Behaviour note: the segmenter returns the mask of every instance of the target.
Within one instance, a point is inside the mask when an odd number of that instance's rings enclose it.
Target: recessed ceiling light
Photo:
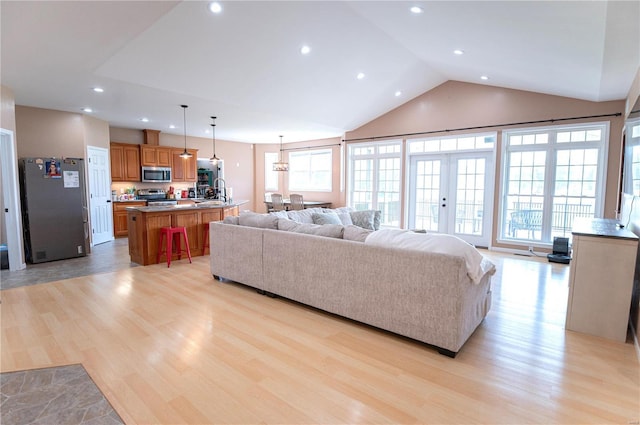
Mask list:
[[[423,10],[422,8],[417,6],[414,6],[410,8],[410,11],[415,14],[419,14],[423,12]]]
[[[144,123],[149,122],[149,119],[145,117],[139,119],[141,120],[139,121],[146,122]]]
[[[402,92],[398,90],[398,91],[395,92],[395,96],[398,97],[402,95]]]
[[[479,78],[483,80],[488,80],[489,78],[488,76],[484,75],[483,75]]]
[[[222,6],[217,2],[211,2],[209,5],[209,10],[213,13],[217,14],[221,12],[222,10]]]
[[[357,74],[356,78],[360,80],[364,79],[365,78],[365,74],[361,72]]]
[[[308,45],[303,45],[300,50],[301,54],[306,55],[310,53],[311,49]]]
[[[100,87],[94,87],[92,90],[95,92],[99,93],[103,93],[104,91],[104,89]]]
[[[177,127],[175,125],[171,124],[169,126],[170,129],[174,129]]]
[[[82,111],[87,113],[91,113],[94,111],[91,108],[87,107],[83,108],[82,107]]]
[[[464,53],[464,51],[460,49],[457,49],[452,52],[456,55],[463,55]]]

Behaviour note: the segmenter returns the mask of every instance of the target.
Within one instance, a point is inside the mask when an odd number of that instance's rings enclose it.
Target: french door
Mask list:
[[[455,235],[475,246],[488,247],[490,243],[492,217],[493,181],[494,175],[493,152],[444,153],[415,155],[410,157],[409,190],[409,208],[408,223],[410,228],[418,229]]]

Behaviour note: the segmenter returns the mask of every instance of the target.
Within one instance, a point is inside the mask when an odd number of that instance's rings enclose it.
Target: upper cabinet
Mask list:
[[[144,145],[140,145],[140,161],[142,166],[172,167],[172,148],[168,147],[164,147]]]
[[[138,182],[141,180],[140,157],[140,149],[139,145],[119,143],[111,143],[110,147],[111,165],[111,177],[112,181],[123,182]]]
[[[197,182],[197,154],[198,150],[190,149],[186,150],[193,155],[189,158],[183,158],[179,155],[185,150],[174,148],[172,151],[172,182]]]

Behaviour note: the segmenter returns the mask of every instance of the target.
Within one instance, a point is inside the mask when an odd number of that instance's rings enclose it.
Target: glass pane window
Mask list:
[[[473,150],[493,150],[496,137],[494,132],[489,134],[467,135],[454,136],[445,138],[415,139],[408,141],[408,148],[409,154],[423,153],[464,151]]]
[[[462,159],[457,161],[456,214],[455,221],[456,232],[471,235],[480,235],[482,231],[482,220],[484,205],[485,192],[484,188],[485,166],[485,158],[471,158],[469,159]]]
[[[348,205],[358,210],[365,210],[372,209],[381,211],[381,225],[399,228],[401,216],[401,198],[400,194],[401,166],[401,156],[402,146],[400,141],[385,141],[383,142],[350,145],[348,151]]]
[[[501,203],[500,237],[504,240],[510,239],[551,244],[554,237],[570,237],[574,219],[578,217],[596,217],[601,215],[604,184],[604,168],[608,128],[607,124],[575,126],[561,126],[543,129],[505,131],[504,136],[507,141],[504,148],[503,163],[504,176]],[[640,172],[640,151],[638,166]]]
[[[332,151],[328,149],[314,150],[295,152],[289,153],[289,191],[332,191]]]

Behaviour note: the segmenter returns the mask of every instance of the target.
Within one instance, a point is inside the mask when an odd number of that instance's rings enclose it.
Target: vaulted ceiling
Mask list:
[[[82,113],[82,108],[91,107],[92,115],[120,128],[149,128],[177,134],[183,133],[183,104],[187,104],[187,132],[192,136],[207,137],[212,115],[217,116],[216,136],[221,139],[255,143],[277,143],[281,133],[285,142],[341,136],[450,79],[597,101],[625,99],[640,64],[640,1],[621,1],[221,1],[222,12],[215,14],[209,10],[209,2],[191,1],[1,1],[1,83],[14,91],[16,104]],[[411,6],[419,6],[422,13],[411,13]],[[311,49],[305,56],[300,50],[305,45]],[[104,93],[94,93],[93,87],[103,87]]]

